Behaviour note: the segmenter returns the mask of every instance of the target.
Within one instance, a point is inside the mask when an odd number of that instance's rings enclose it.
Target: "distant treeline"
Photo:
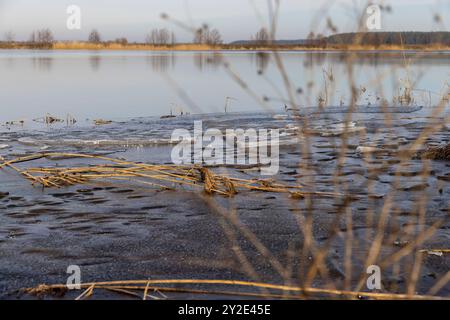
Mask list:
[[[308,39],[288,40],[278,40],[270,42],[268,39],[257,39],[236,41],[231,43],[231,45],[244,46],[252,46],[266,44],[270,44],[273,46],[292,46],[319,47],[323,48],[337,46],[350,46],[354,45],[367,46],[418,46],[435,45],[450,46],[450,32],[366,32],[362,33],[346,33],[338,34],[326,37],[319,35],[315,36],[312,32]]]
[[[223,44],[220,33],[216,30],[202,29],[202,32],[198,32],[192,43],[176,43],[174,35],[163,29],[154,29],[147,37],[145,43],[129,43],[126,38],[119,38],[113,41],[102,41],[99,31],[93,30],[89,36],[88,41],[55,41],[53,35],[49,29],[43,29],[34,32],[28,41],[14,41],[11,36],[9,41],[0,42],[0,49],[124,49],[147,50],[160,50],[164,49],[177,50],[268,50],[276,49],[283,50],[299,49],[338,50],[361,50],[384,49],[388,50],[415,49],[425,50],[448,49],[450,45],[450,32],[380,32],[346,33],[338,34],[326,37],[321,35],[310,34],[307,39],[291,40],[281,40],[271,41],[269,33],[262,28],[251,40],[236,41],[229,44]]]
[[[450,32],[369,32],[365,33],[348,33],[332,35],[323,39],[316,39],[319,41],[323,41],[329,45],[349,45],[353,44],[378,46],[385,45],[408,45],[412,46],[417,45],[439,45],[450,46]]]

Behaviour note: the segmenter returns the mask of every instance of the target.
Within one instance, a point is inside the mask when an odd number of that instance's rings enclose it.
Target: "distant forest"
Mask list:
[[[192,41],[188,43],[180,43],[176,41],[175,34],[165,29],[155,29],[148,33],[143,43],[129,43],[126,38],[118,38],[114,40],[103,40],[100,33],[95,29],[91,32],[87,41],[79,41],[74,43],[69,41],[55,41],[52,31],[48,29],[37,30],[32,33],[28,41],[14,41],[14,33],[7,33],[5,37],[6,41],[0,41],[0,49],[90,49],[114,48],[119,49],[133,48],[139,50],[166,48],[171,48],[175,50],[190,50],[202,48],[206,50],[212,47],[218,50],[223,49],[244,49],[272,48],[289,49],[295,47],[306,49],[347,49],[365,47],[369,49],[386,47],[396,49],[406,48],[417,49],[450,48],[450,32],[377,32],[343,33],[329,36],[317,35],[311,32],[306,39],[281,40],[271,41],[269,32],[264,27],[248,40],[236,41],[225,45],[220,32],[216,29],[203,28],[198,31]]]
[[[450,46],[450,32],[366,32],[364,33],[346,33],[338,34],[326,37],[319,35],[315,36],[312,32],[308,37],[308,39],[288,40],[277,40],[271,43],[273,45],[286,46],[316,46],[323,47],[337,45],[358,45],[375,46],[390,45],[399,46],[403,45],[412,46],[416,45],[420,46],[433,45],[437,45]],[[268,39],[257,39],[256,39],[231,42],[231,45],[239,45],[246,46],[268,44]]]
[[[365,33],[348,33],[332,35],[323,39],[326,44],[335,45],[348,45],[352,44],[371,45],[377,46],[382,45],[433,45],[437,44],[449,46],[450,44],[450,32],[369,32]]]

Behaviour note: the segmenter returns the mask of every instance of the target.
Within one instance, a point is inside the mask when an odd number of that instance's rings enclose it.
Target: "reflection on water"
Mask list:
[[[224,112],[224,102],[227,96],[234,98],[227,111],[236,112],[271,110],[283,113],[287,93],[285,81],[271,52],[195,52],[91,51],[0,50],[0,99],[2,106],[0,121],[38,118],[48,113],[61,117],[72,113],[77,119],[96,118],[111,119],[119,117],[158,116],[169,114],[172,103],[186,112],[197,113]],[[300,106],[319,105],[320,101],[336,106],[348,104],[352,96],[351,86],[353,78],[359,104],[374,105],[382,101],[393,102],[409,83],[412,87],[413,102],[426,107],[437,103],[448,86],[450,69],[448,64],[450,53],[403,54],[399,52],[383,53],[370,52],[350,54],[335,52],[280,52],[279,56],[292,88],[297,91],[295,96]],[[258,101],[267,100],[264,110]],[[349,77],[349,65],[354,75]],[[169,84],[166,75],[172,80]],[[227,70],[224,65],[231,66]]]
[[[98,71],[100,67],[101,60],[101,56],[96,54],[89,56],[90,65],[92,69],[92,71]]]
[[[170,68],[174,69],[176,62],[176,55],[172,53],[161,53],[163,54],[148,55],[147,59],[151,66],[153,71],[158,72],[167,72]]]
[[[271,55],[269,53],[263,52],[259,52],[254,55],[250,55],[251,59],[256,62],[256,65],[258,69],[258,73],[264,73],[269,65]]]
[[[222,53],[216,53],[218,52],[210,53],[200,53],[202,52],[194,54],[194,63],[197,68],[201,71],[205,70],[206,69],[212,69],[212,70],[216,69],[220,66],[223,61]]]
[[[412,63],[415,65],[437,65],[448,66],[448,60],[450,56],[449,52],[434,53],[432,52],[420,52],[416,53],[412,52],[406,53],[400,51],[384,52],[370,52],[353,52],[349,53],[341,52],[307,52],[302,54],[302,59],[305,63],[305,65],[314,66],[322,65],[327,62],[337,64],[344,64],[351,60],[352,64],[361,65],[381,66],[386,65],[391,65],[400,67],[404,67],[406,63]]]
[[[44,71],[50,71],[52,67],[53,59],[52,57],[33,57],[32,60],[33,67],[36,69]]]

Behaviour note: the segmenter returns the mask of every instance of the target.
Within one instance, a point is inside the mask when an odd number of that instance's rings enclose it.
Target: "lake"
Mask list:
[[[47,113],[64,118],[68,113],[78,119],[95,118],[113,119],[131,117],[165,115],[171,112],[178,113],[222,113],[226,107],[231,112],[265,111],[282,112],[288,95],[282,76],[273,54],[252,52],[222,52],[218,53],[198,52],[91,51],[57,51],[1,50],[0,55],[0,97],[1,105],[0,121],[30,120],[43,116]],[[449,80],[449,52],[425,53],[389,53],[365,52],[356,55],[351,63],[356,87],[361,89],[358,104],[377,104],[383,96],[390,102],[409,81],[415,90],[415,103],[426,106],[436,104]],[[319,95],[330,105],[348,104],[350,100],[350,80],[347,59],[349,54],[338,52],[280,52],[279,56],[299,105],[314,106],[319,104]],[[248,86],[244,91],[242,85]]]

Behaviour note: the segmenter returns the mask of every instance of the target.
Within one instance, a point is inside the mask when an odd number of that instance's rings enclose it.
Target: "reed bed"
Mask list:
[[[163,45],[155,45],[143,43],[133,43],[125,44],[113,42],[94,43],[78,41],[71,41],[69,42],[56,42],[48,44],[39,44],[22,42],[10,43],[0,43],[0,47],[8,49],[39,49],[62,50],[125,50],[148,51],[221,51],[225,50],[232,51],[247,51],[251,50],[268,51],[292,51],[296,50],[307,51],[321,51],[325,52],[338,50],[347,51],[371,51],[375,50],[382,51],[388,51],[409,50],[414,51],[418,50],[423,51],[449,50],[449,47],[443,44],[419,45],[390,45],[386,44],[380,45],[352,44],[307,45],[250,44],[248,45],[232,44],[222,44],[214,45],[190,43],[182,43]]]
[[[1,157],[0,169],[8,167],[16,171],[35,185],[39,185],[45,188],[61,188],[101,180],[127,180],[167,190],[175,190],[177,186],[183,185],[198,189],[202,189],[208,194],[218,194],[230,197],[242,191],[253,191],[283,193],[289,194],[293,197],[297,198],[312,194],[325,197],[334,197],[339,195],[335,193],[319,192],[307,192],[300,186],[276,183],[270,180],[256,179],[241,179],[218,174],[207,168],[199,165],[186,166],[145,164],[116,159],[97,155],[62,153],[40,153],[17,158],[7,161]],[[102,163],[76,167],[31,167],[23,169],[17,167],[15,164],[35,161],[40,159],[57,160],[72,159],[75,158],[85,158],[103,162]]]

